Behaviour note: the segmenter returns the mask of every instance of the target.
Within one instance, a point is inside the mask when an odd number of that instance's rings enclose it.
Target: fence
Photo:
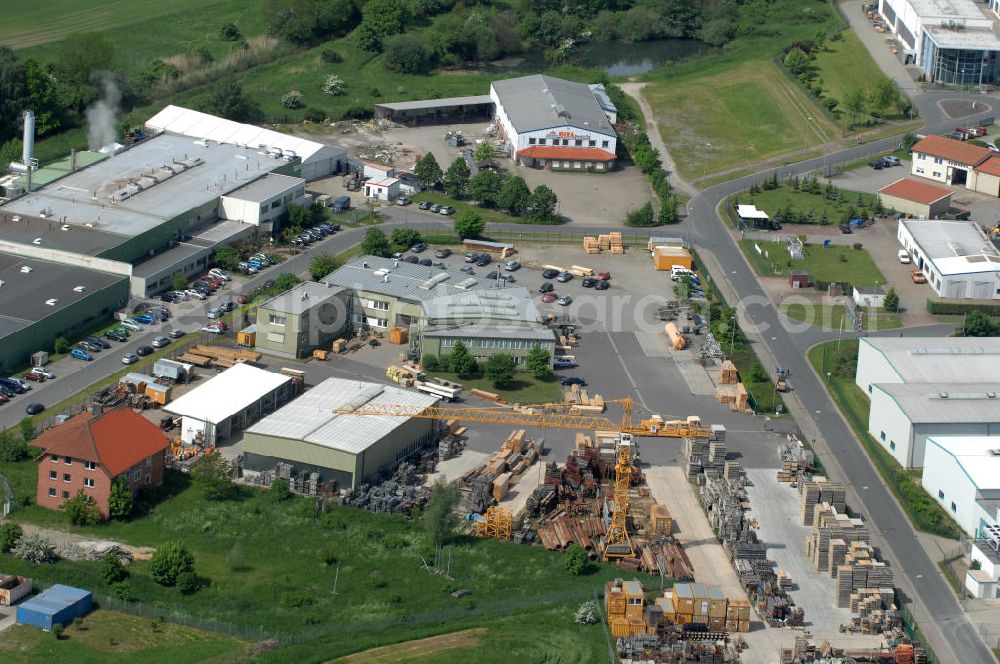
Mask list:
[[[921,643],[925,651],[927,664],[942,664],[941,661],[927,643],[926,639],[923,635],[908,606],[902,603],[897,596],[897,604],[900,608],[900,615],[903,622],[904,630],[909,637]]]
[[[496,230],[489,230],[488,235],[493,241],[508,242],[535,242],[581,244],[585,236],[593,234],[583,233],[548,231],[528,230],[524,231]],[[627,246],[646,246],[650,237],[658,228],[662,229],[664,227],[657,227],[642,235],[638,232],[622,233],[622,243]],[[666,231],[658,234],[669,235]],[[526,228],[538,228],[529,226]]]

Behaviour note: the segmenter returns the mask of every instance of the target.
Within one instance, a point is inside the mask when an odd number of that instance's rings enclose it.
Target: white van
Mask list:
[[[576,361],[574,357],[570,356],[560,356],[554,358],[553,363],[554,368],[573,368],[578,366]]]
[[[903,249],[899,250],[897,255],[898,259],[901,264],[911,264],[911,259],[907,251]]]
[[[678,281],[682,276],[687,275],[694,275],[693,271],[683,266],[675,265],[671,269],[671,279],[674,281]]]

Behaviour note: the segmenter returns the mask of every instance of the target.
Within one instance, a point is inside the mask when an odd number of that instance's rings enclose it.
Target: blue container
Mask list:
[[[17,606],[17,623],[41,628],[50,631],[55,624],[64,624],[76,618],[87,615],[92,610],[92,592],[63,585],[57,584]]]

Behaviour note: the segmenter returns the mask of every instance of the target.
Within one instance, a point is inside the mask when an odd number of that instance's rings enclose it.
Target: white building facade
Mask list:
[[[1000,299],[1000,254],[975,222],[962,221],[916,220],[899,220],[897,231],[897,238],[900,244],[910,255],[917,269],[923,271],[932,290],[940,297],[952,299]]]
[[[926,461],[922,475],[922,486],[956,521],[967,534],[974,537],[994,522],[995,514],[985,511],[981,503],[1000,499],[1000,437],[954,437],[941,436],[927,438]]]
[[[219,208],[219,216],[224,219],[233,220],[260,227],[262,232],[270,232],[275,229],[275,222],[287,212],[289,204],[304,205],[308,204],[304,179],[275,174],[270,174],[261,179],[225,196],[220,197]]]

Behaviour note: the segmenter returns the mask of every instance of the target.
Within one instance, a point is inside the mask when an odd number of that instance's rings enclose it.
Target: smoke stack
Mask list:
[[[30,168],[31,161],[33,157],[33,152],[35,136],[35,116],[33,112],[29,110],[24,113],[23,145],[22,156],[22,163]]]
[[[70,157],[70,172],[75,172],[77,165],[77,149],[72,147]]]

